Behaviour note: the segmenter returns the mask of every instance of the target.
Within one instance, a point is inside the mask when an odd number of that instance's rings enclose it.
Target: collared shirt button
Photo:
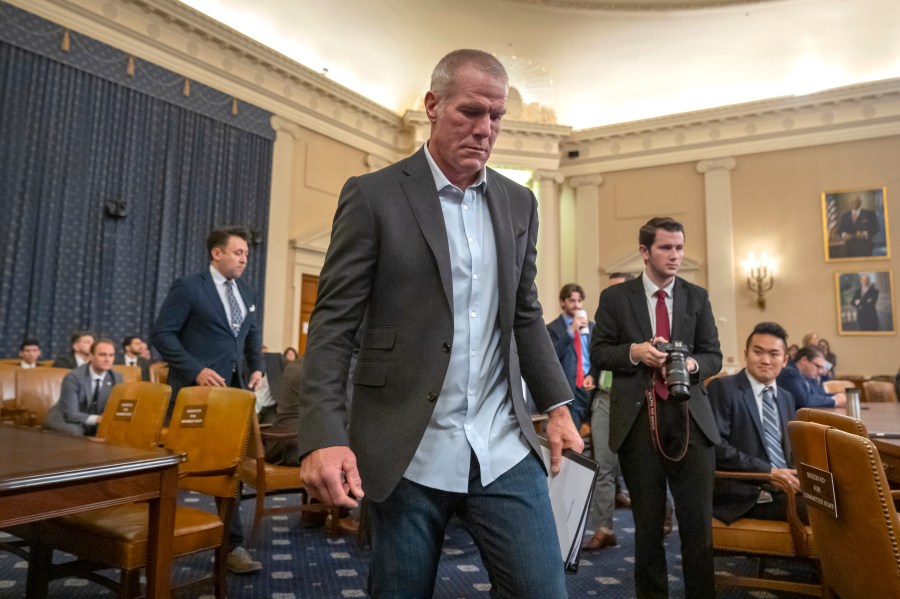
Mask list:
[[[475,313],[474,311],[470,313],[470,315],[472,318],[476,318],[477,316],[476,311]]]
[[[469,210],[469,206],[467,204],[463,204],[463,208],[466,212],[467,211]]]
[[[477,280],[478,279],[478,275],[477,274],[473,274],[473,279]]]

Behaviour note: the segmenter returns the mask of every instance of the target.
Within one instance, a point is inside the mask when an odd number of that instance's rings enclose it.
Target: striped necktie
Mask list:
[[[788,468],[782,446],[782,433],[778,411],[773,392],[771,387],[768,386],[763,389],[762,395],[763,403],[763,420],[764,438],[766,450],[769,456],[769,460],[772,466],[779,469]]]
[[[225,282],[227,299],[229,304],[230,312],[230,321],[234,336],[238,336],[243,319],[243,315],[239,305],[234,294],[234,279],[230,279]]]

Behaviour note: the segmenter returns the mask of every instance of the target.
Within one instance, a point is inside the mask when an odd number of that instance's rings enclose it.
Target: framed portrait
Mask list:
[[[892,272],[885,270],[880,271],[836,272],[835,278],[838,312],[838,331],[840,335],[887,335],[896,333],[893,295],[894,295]]]
[[[825,261],[885,260],[890,257],[890,243],[886,187],[872,187],[859,189],[828,191],[822,193],[822,209],[825,257]]]

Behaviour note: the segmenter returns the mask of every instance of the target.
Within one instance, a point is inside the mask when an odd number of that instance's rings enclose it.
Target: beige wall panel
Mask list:
[[[685,256],[699,263],[699,269],[692,279],[698,284],[705,285],[707,279],[706,270],[705,194],[703,176],[697,172],[694,162],[616,172],[604,173],[604,183],[600,188],[600,267],[605,270],[638,251],[638,231],[645,222],[655,216],[670,216],[684,223],[686,233]]]
[[[791,342],[799,343],[806,332],[815,331],[829,340],[838,359],[837,374],[892,374],[897,371],[900,346],[897,336],[838,336],[834,272],[885,269],[898,273],[898,228],[900,221],[900,136],[872,140],[828,145],[736,157],[738,166],[732,171],[734,230],[736,267],[738,339],[743,340],[756,323],[763,320],[777,321],[787,329]],[[887,185],[888,212],[892,227],[890,240],[893,256],[890,260],[837,262],[825,263],[824,254],[821,191],[879,185]],[[751,252],[766,251],[779,261],[774,289],[767,294],[767,309],[763,313],[756,307],[755,295],[746,289],[746,276],[739,264]],[[895,297],[895,323],[898,316]]]

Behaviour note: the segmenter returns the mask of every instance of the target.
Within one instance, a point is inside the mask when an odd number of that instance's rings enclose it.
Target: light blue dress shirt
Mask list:
[[[433,175],[443,214],[448,239],[452,276],[454,335],[447,374],[428,426],[404,477],[421,485],[450,492],[467,493],[471,453],[475,452],[480,468],[482,485],[486,486],[520,462],[530,451],[514,414],[507,381],[503,374],[498,317],[499,287],[495,238],[485,190],[487,185],[486,169],[482,169],[476,181],[464,191],[454,186],[440,170],[430,155],[426,144],[425,153]]]

